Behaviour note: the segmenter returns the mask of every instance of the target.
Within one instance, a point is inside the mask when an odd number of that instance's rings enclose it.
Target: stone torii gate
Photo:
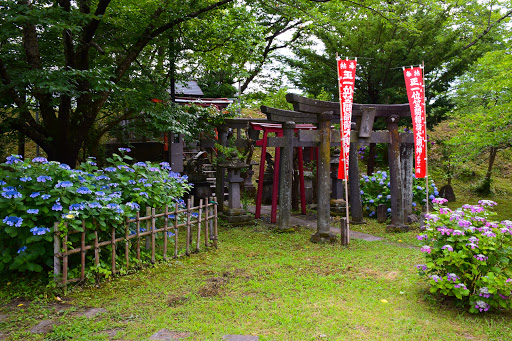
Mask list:
[[[312,237],[312,242],[332,242],[336,239],[330,232],[330,147],[337,147],[341,145],[339,131],[331,131],[331,123],[339,123],[339,103],[315,100],[292,94],[287,94],[286,98],[294,107],[293,111],[262,106],[261,111],[266,114],[269,121],[283,123],[283,137],[269,138],[268,147],[281,147],[279,199],[280,207],[278,225],[280,229],[287,230],[290,224],[291,206],[292,157],[294,147],[319,147],[318,166],[318,192],[317,231]],[[412,187],[414,142],[412,133],[398,133],[398,123],[401,117],[410,117],[409,104],[384,105],[380,104],[353,104],[353,111],[349,171],[349,184],[352,221],[356,223],[363,223],[357,154],[358,146],[373,143],[388,143],[391,202],[391,224],[386,228],[390,230],[407,230],[407,216],[412,210]],[[311,123],[318,124],[318,131],[299,131],[297,136],[293,136],[296,123]],[[388,131],[373,131],[373,123],[378,116],[385,118]]]

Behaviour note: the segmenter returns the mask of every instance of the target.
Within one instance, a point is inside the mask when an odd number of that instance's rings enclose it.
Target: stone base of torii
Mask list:
[[[340,147],[340,131],[331,131],[331,123],[340,123],[339,114],[339,103],[315,100],[292,94],[287,94],[287,101],[293,104],[294,111],[284,110],[262,106],[262,111],[270,122],[281,123],[283,128],[283,137],[268,138],[268,147],[281,147],[280,161],[279,208],[278,229],[285,230],[290,228],[292,185],[293,147],[319,147],[318,164],[318,186],[317,231],[310,240],[314,242],[334,242],[335,236],[330,233],[330,194],[331,190],[330,165],[330,147]],[[387,227],[387,231],[403,231],[408,230],[406,218],[412,212],[412,195],[414,144],[413,133],[399,133],[398,128],[400,118],[410,117],[409,104],[384,105],[378,104],[354,104],[352,121],[355,128],[351,134],[351,142],[349,166],[349,186],[351,221],[358,223],[363,222],[357,155],[358,146],[374,143],[388,143],[391,202],[391,222]],[[387,131],[373,131],[373,122],[380,117],[386,119]],[[300,130],[294,135],[296,124],[317,123],[318,130]],[[349,231],[341,231],[345,235],[344,244],[348,243]]]

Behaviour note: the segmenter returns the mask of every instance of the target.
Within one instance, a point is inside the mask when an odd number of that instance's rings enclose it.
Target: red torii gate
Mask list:
[[[263,138],[257,141],[256,145],[262,147],[258,179],[257,195],[256,199],[255,218],[258,219],[261,214],[261,208],[263,188],[263,181],[265,169],[265,160],[268,137],[268,133],[276,133],[277,137],[283,137],[283,129],[282,124],[274,123],[263,123],[251,122],[250,124],[253,129],[259,131],[263,131]],[[279,171],[280,147],[276,147],[273,180],[272,196],[271,217],[271,223],[276,223],[277,217],[278,186],[279,182]],[[300,183],[301,214],[306,214],[305,190],[304,181],[303,154],[302,147],[296,147],[298,152],[299,175]],[[311,124],[297,124],[294,130],[294,132],[301,130],[315,130],[318,128]]]

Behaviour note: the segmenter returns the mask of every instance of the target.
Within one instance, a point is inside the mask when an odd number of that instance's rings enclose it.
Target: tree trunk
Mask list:
[[[490,184],[492,173],[492,169],[494,164],[498,149],[497,147],[491,147],[490,150],[489,160],[487,173],[486,173],[485,177],[485,181],[489,182]]]

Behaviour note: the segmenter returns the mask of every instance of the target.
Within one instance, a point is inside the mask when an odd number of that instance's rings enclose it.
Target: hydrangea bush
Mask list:
[[[172,205],[190,189],[187,179],[171,171],[168,163],[155,164],[140,162],[130,165],[131,158],[125,154],[130,149],[120,148],[120,155],[114,154],[112,158],[107,159],[109,166],[102,169],[98,168],[92,157],[75,169],[71,169],[68,165],[46,160],[40,157],[25,161],[18,155],[11,155],[0,168],[0,273],[9,270],[38,272],[53,265],[53,227],[55,222],[66,222],[76,230],[82,230],[81,220],[85,219],[87,228],[93,228],[93,217],[99,229],[107,234],[113,224],[118,225],[127,217],[133,217],[141,207],[150,207],[161,208],[167,204]],[[93,238],[92,234],[87,236],[89,241]]]
[[[469,312],[476,313],[487,311],[492,308],[499,308],[508,309],[512,308],[512,267],[510,262],[512,254],[512,221],[495,222],[490,219],[496,214],[489,209],[497,204],[489,200],[480,200],[478,205],[464,205],[455,211],[443,206],[447,199],[437,198],[433,200],[435,208],[433,213],[427,215],[426,231],[422,234],[418,235],[418,239],[424,243],[420,250],[425,254],[426,264],[417,265],[420,275],[427,276],[431,292],[454,297],[469,305]]]
[[[360,180],[361,196],[363,208],[371,218],[375,216],[379,204],[385,204],[388,208],[388,213],[391,213],[391,203],[390,182],[388,173],[385,171],[378,171],[369,176],[364,175]],[[415,178],[413,173],[413,200],[412,204],[413,208],[413,212],[417,214],[421,213],[421,207],[427,202],[426,193],[425,180]],[[434,199],[439,193],[434,181],[430,181],[429,192],[429,196],[430,200]]]

